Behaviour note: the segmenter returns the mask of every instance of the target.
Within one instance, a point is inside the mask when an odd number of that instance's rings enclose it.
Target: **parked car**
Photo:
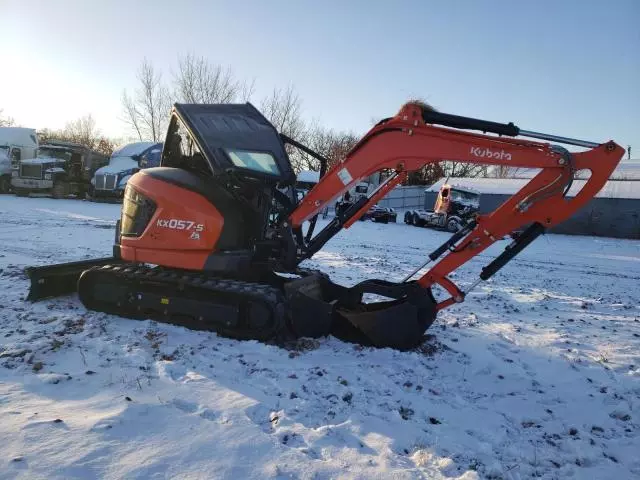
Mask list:
[[[114,151],[107,165],[97,170],[91,181],[92,187],[91,199],[95,201],[114,200],[120,201],[123,196],[124,190],[129,179],[133,174],[144,168],[159,166],[163,144],[151,142],[136,142],[122,146]]]
[[[390,222],[395,223],[397,220],[397,214],[393,208],[385,207],[380,206],[376,204],[371,207],[365,214],[361,219],[362,220],[370,219],[375,222],[385,223],[385,224]]]
[[[80,144],[55,140],[51,140],[44,144],[39,146],[36,158],[20,161],[18,169],[12,171],[11,185],[18,196],[26,196],[32,193],[49,195],[55,198],[62,198],[72,194],[80,198],[84,198],[91,186],[90,181],[95,171],[108,162],[108,156],[102,153],[88,148]]]

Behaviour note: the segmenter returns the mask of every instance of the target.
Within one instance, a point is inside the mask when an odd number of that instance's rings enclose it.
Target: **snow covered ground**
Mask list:
[[[640,476],[640,242],[598,238],[549,235],[541,238],[488,283],[481,286],[463,304],[442,312],[423,346],[409,353],[363,348],[330,338],[300,342],[288,350],[252,342],[238,342],[178,327],[126,319],[85,310],[75,296],[32,304],[23,302],[29,285],[21,269],[26,266],[109,255],[119,206],[70,200],[24,199],[0,195],[0,475],[0,479],[137,478],[274,478],[523,479],[527,478],[632,479]],[[325,269],[335,280],[348,285],[373,276],[399,280],[447,237],[444,233],[397,224],[382,225],[360,222],[336,237],[309,264]],[[473,282],[480,268],[506,244],[502,243],[470,263],[454,277],[463,286]]]

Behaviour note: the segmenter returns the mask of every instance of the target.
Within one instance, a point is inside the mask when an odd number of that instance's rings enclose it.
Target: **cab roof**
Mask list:
[[[273,179],[274,175],[262,174],[258,172],[249,172],[234,165],[228,155],[227,149],[270,153],[276,161],[280,174],[278,181],[288,184],[293,184],[296,178],[282,140],[276,128],[250,103],[242,104],[189,104],[175,103],[174,110],[190,132],[201,151],[208,161],[214,171],[241,170],[243,174]]]

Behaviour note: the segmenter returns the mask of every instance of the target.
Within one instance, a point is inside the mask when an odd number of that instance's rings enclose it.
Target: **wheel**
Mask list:
[[[10,177],[8,176],[3,176],[1,177],[0,178],[0,193],[8,193],[10,189]]]
[[[420,227],[424,226],[424,223],[420,218],[417,213],[414,213],[413,218],[413,225],[416,226]]]
[[[387,216],[383,216],[385,217],[382,217],[380,221],[384,224],[388,224],[389,222],[389,217]]]
[[[404,223],[409,225],[413,225],[413,216],[412,212],[408,212],[410,211],[406,212],[405,211],[404,219]]]
[[[55,199],[60,199],[65,197],[66,195],[66,191],[65,184],[63,183],[55,183],[52,189],[52,197]]]
[[[448,232],[454,233],[458,231],[460,227],[460,225],[457,219],[451,219],[447,221],[446,228]]]

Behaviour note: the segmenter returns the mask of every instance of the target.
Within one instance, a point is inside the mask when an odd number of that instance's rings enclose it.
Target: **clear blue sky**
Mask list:
[[[112,136],[124,135],[125,127],[119,120],[121,90],[135,87],[135,72],[144,55],[169,76],[178,55],[190,52],[232,68],[239,77],[256,78],[255,104],[275,86],[294,85],[302,99],[305,117],[315,117],[328,126],[364,133],[373,120],[392,115],[408,97],[421,96],[442,111],[500,121],[513,121],[522,128],[599,141],[613,139],[640,154],[640,0],[505,1],[501,0],[401,1],[196,1],[71,1],[0,0],[0,108],[26,126],[57,127],[85,113],[92,112],[103,130]]]

